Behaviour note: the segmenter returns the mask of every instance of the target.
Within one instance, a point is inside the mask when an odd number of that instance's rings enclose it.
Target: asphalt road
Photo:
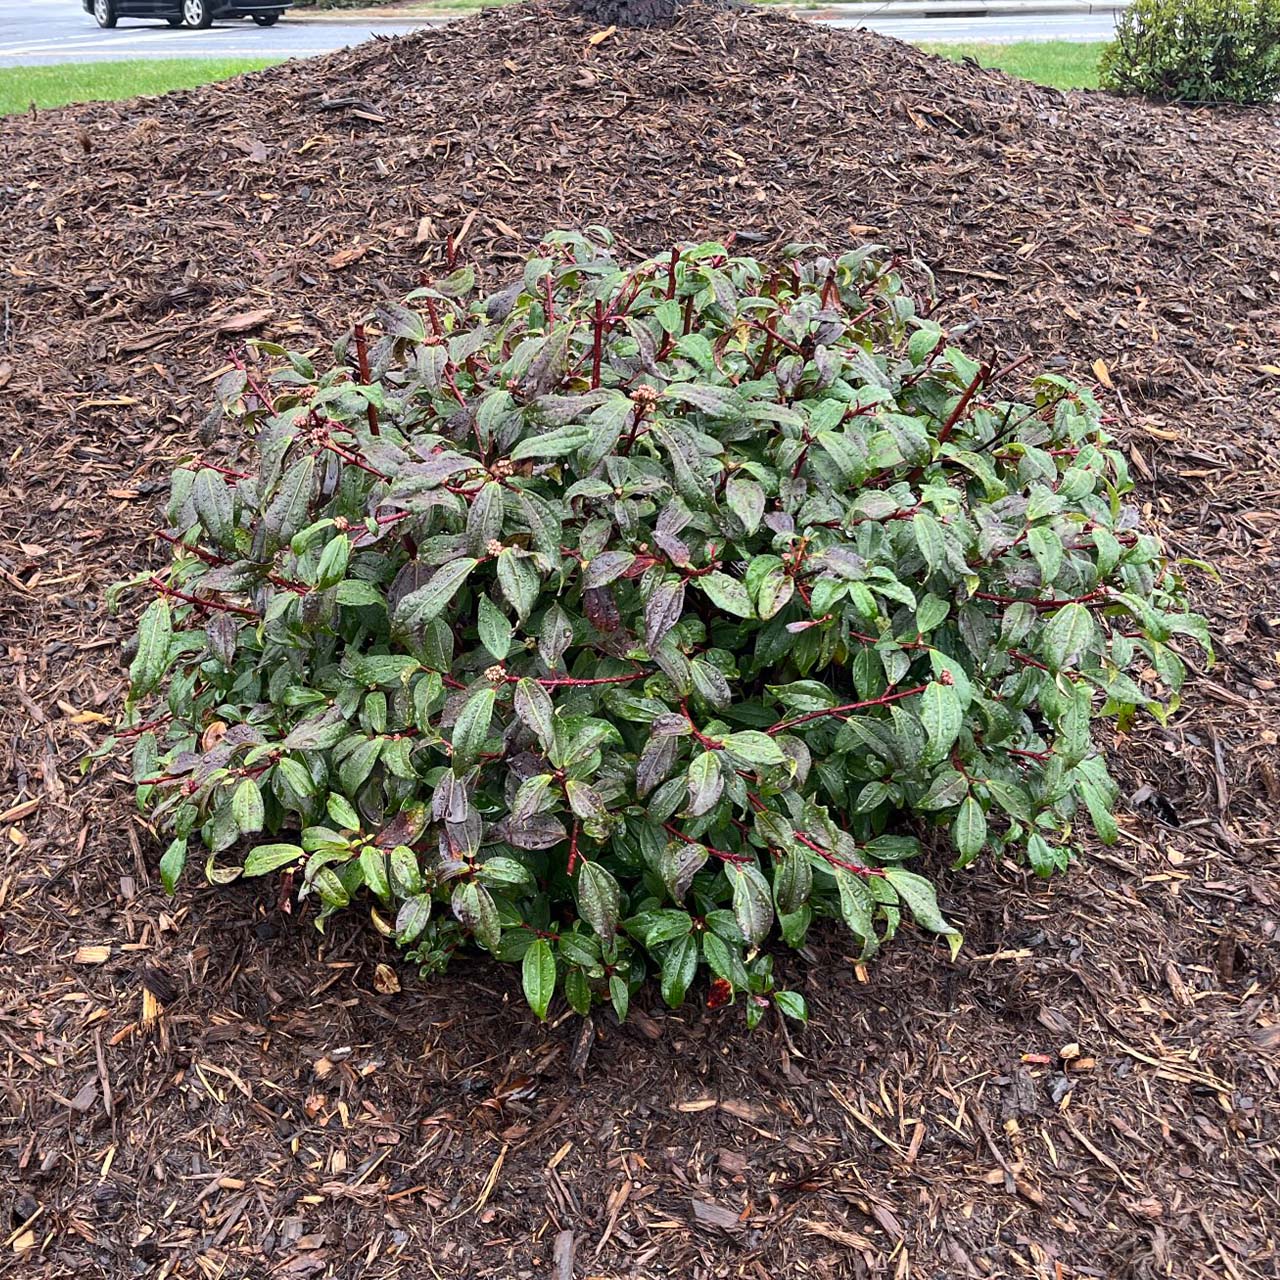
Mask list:
[[[122,19],[114,30],[101,30],[76,0],[0,0],[0,67],[74,62],[87,63],[134,58],[231,57],[289,58],[313,56],[361,42],[373,35],[394,35],[414,30],[420,24],[391,22],[318,22],[285,16],[275,27],[263,29],[247,21],[223,21],[204,31],[171,28],[162,22]],[[1113,27],[1112,15],[1003,15],[971,18],[879,19],[858,23],[888,34],[915,41],[980,41],[1003,42],[1055,39],[1084,41],[1110,38]]]

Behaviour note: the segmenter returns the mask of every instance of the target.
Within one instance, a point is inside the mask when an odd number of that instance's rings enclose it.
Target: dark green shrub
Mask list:
[[[770,930],[798,947],[815,917],[842,918],[868,955],[908,917],[958,943],[927,878],[905,866],[926,843],[949,839],[962,866],[986,848],[1027,860],[1040,875],[1065,866],[1083,814],[1110,840],[1115,790],[1091,741],[1090,720],[1175,700],[1184,675],[1177,637],[1208,643],[1152,538],[1137,531],[1122,454],[1109,447],[1091,394],[1053,375],[1037,379],[1033,404],[1000,399],[997,372],[956,349],[866,250],[830,259],[796,251],[775,268],[702,244],[623,272],[594,237],[556,236],[513,286],[468,308],[469,269],[374,316],[382,336],[341,345],[332,368],[268,346],[284,362],[266,386],[228,373],[219,393],[247,429],[243,459],[223,468],[193,457],[175,472],[163,536],[174,548],[140,624],[127,716],[140,803],[171,841],[160,868],[170,888],[198,844],[214,881],[280,872],[327,915],[359,899],[432,972],[470,942],[523,967],[525,992],[540,1016],[557,986],[578,1011],[609,997],[620,1015],[650,964],[676,1006],[704,962],[713,973],[712,1004],[743,991],[752,1024],[770,1002],[803,1016],[800,997],[771,989]]]
[[[1280,0],[1137,0],[1119,16],[1115,40],[1103,51],[1100,69],[1102,85],[1117,92],[1139,94],[1167,100],[1195,103],[1267,104],[1280,95]]]

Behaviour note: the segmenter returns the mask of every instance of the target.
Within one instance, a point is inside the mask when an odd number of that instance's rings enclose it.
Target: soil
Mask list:
[[[0,1270],[44,1277],[873,1277],[1276,1277],[1280,1209],[1280,747],[1280,123],[1274,113],[1188,110],[1038,88],[871,35],[824,31],[775,15],[690,9],[670,31],[607,33],[544,2],[158,99],[62,110],[0,123],[0,409],[3,494],[0,696]],[[604,222],[636,256],[688,237],[728,237],[764,255],[786,240],[876,241],[932,266],[946,319],[970,324],[967,344],[1097,380],[1128,448],[1146,517],[1176,554],[1216,566],[1187,574],[1220,648],[1166,729],[1149,723],[1105,744],[1125,788],[1121,840],[1047,885],[1003,863],[943,877],[944,906],[968,934],[959,960],[914,934],[862,970],[835,931],[780,962],[813,1011],[808,1030],[744,1032],[738,1010],[666,1012],[651,992],[630,1022],[532,1021],[507,970],[472,962],[425,986],[360,918],[332,922],[326,935],[251,889],[160,891],[154,840],[134,810],[121,766],[85,763],[120,703],[122,623],[102,607],[105,585],[162,557],[148,537],[170,464],[202,424],[212,380],[248,334],[313,347],[441,269],[447,240],[496,280],[551,227]]]

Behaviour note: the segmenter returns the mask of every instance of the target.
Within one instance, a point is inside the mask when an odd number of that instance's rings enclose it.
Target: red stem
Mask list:
[[[795,831],[795,837],[808,848],[822,856],[828,863],[864,877],[883,877],[885,873],[883,869],[859,866],[841,859],[815,842],[803,832]]]
[[[368,359],[365,330],[363,324],[355,324],[354,329],[354,338],[359,376],[363,385],[370,385],[371,377]],[[380,434],[378,416],[376,408],[371,402],[366,405],[368,423],[372,435],[376,437]]]
[[[243,360],[233,354],[231,359],[234,366],[244,373],[248,387],[264,406],[273,413],[275,412],[274,403],[271,397],[256,380]]]
[[[545,688],[562,687],[583,687],[616,684],[629,682],[646,677],[649,673],[642,671],[618,676],[583,679],[568,677],[531,677],[535,683]],[[503,678],[506,683],[518,683],[523,677],[507,673]]]
[[[593,340],[591,385],[592,389],[598,388],[600,384],[603,340],[605,322],[604,313],[604,306],[602,300],[596,299],[593,321]]]
[[[741,865],[749,863],[751,859],[745,856],[718,849],[701,841],[695,840],[681,832],[672,823],[664,823],[664,829],[682,841],[687,844],[697,844],[706,849],[708,853],[725,862]]]
[[[1007,596],[982,591],[974,592],[972,597],[1002,604],[1027,603],[1037,610],[1058,608],[1073,603],[1085,603],[1107,596],[1107,589],[1103,587],[1077,597],[1045,600],[1038,600]]]
[[[984,365],[980,369],[959,400],[951,414],[938,433],[937,439],[939,443],[946,441],[961,418],[979,389],[985,385],[989,377],[988,367]]]
[[[338,445],[329,438],[321,442],[323,448],[330,450],[345,461],[370,474],[381,480],[389,482],[391,478],[365,462],[357,456]]]
[[[246,617],[259,618],[258,614],[250,608],[207,598],[203,598],[185,593],[164,583],[161,579],[153,575],[149,580],[151,585],[163,594],[190,604],[212,610],[235,613]]]
[[[700,733],[689,711],[687,700],[682,700],[681,706],[684,714],[690,725],[693,737],[707,750],[723,750],[723,744]]]
[[[877,698],[816,711],[808,713],[790,720],[781,722],[765,730],[767,735],[774,735],[792,727],[820,718],[875,706],[886,705],[923,692],[928,688],[927,683],[893,693],[887,693]]]

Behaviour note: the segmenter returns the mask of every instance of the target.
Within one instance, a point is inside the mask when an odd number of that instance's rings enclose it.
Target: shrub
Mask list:
[[[1280,0],[1136,0],[1118,19],[1115,39],[1103,52],[1099,69],[1103,86],[1112,90],[1176,101],[1203,103],[1267,104],[1280,95]]]
[[[163,537],[174,549],[140,622],[127,715],[139,801],[171,841],[160,868],[170,890],[197,844],[214,882],[278,872],[325,916],[357,900],[432,973],[469,943],[522,966],[525,992],[540,1017],[557,988],[579,1012],[610,998],[620,1017],[650,964],[674,1007],[706,964],[713,1006],[742,993],[753,1026],[769,1003],[803,1017],[799,995],[772,991],[771,928],[799,947],[815,918],[842,918],[866,957],[908,917],[958,944],[927,877],[907,867],[926,841],[950,840],[959,866],[991,848],[1048,873],[1065,865],[1083,814],[1110,840],[1115,790],[1091,741],[1090,720],[1176,700],[1184,673],[1175,638],[1207,639],[1204,621],[1183,613],[1177,581],[1121,496],[1130,484],[1089,391],[1043,375],[1026,405],[996,395],[1004,371],[974,361],[914,307],[898,276],[862,251],[831,259],[797,248],[773,268],[713,244],[688,247],[624,273],[595,236],[556,235],[510,287],[468,308],[470,269],[375,314],[381,337],[341,343],[332,367],[263,344],[280,366],[265,386],[240,369],[223,376],[219,395],[252,436],[238,465],[191,458],[175,470]]]

